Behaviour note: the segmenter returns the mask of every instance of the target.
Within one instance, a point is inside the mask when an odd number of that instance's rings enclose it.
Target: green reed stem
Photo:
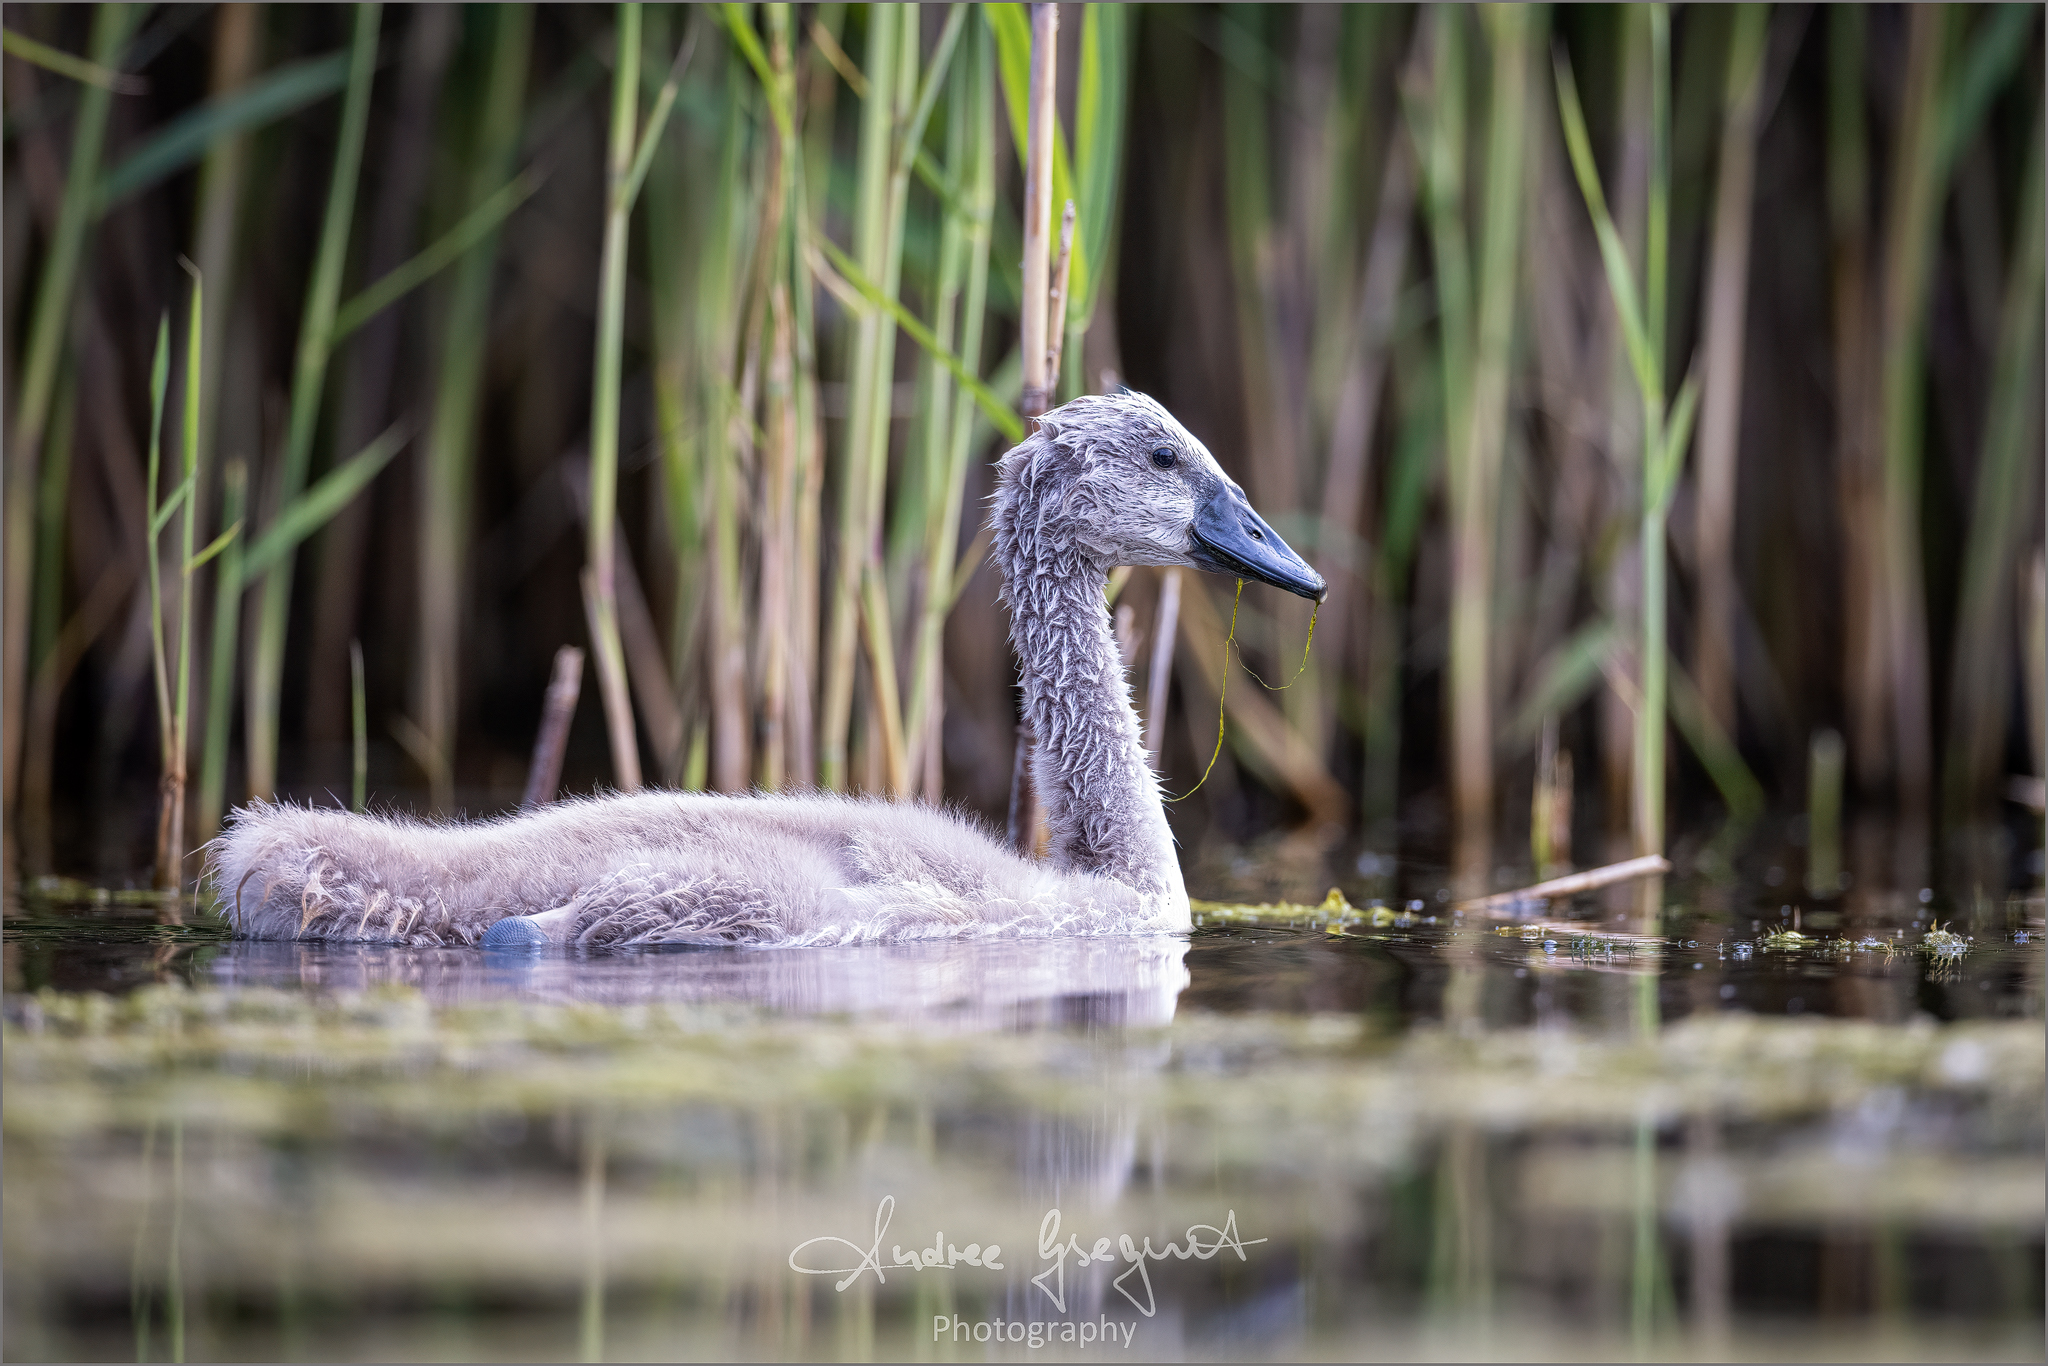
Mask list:
[[[1881,365],[1882,513],[1880,566],[1896,778],[1901,808],[1910,816],[1925,813],[1932,770],[1925,591],[1920,528],[1925,367],[1934,265],[1946,179],[1938,155],[1947,114],[1943,75],[1954,20],[1942,6],[1914,8],[1908,27],[1905,85],[1885,220],[1882,289]]]
[[[1666,531],[1669,509],[1689,441],[1697,397],[1697,385],[1689,378],[1674,406],[1666,402],[1663,328],[1667,269],[1665,237],[1668,231],[1669,9],[1661,4],[1651,6],[1652,157],[1646,279],[1640,292],[1602,193],[1571,71],[1561,54],[1555,66],[1560,112],[1573,169],[1594,224],[1612,297],[1621,321],[1643,409],[1642,498],[1639,523],[1642,587],[1640,647],[1641,691],[1635,714],[1631,825],[1638,854],[1663,852],[1665,789],[1665,727],[1667,712]],[[1638,299],[1650,301],[1647,317]]]
[[[458,256],[444,327],[442,354],[424,458],[419,462],[421,536],[418,569],[419,632],[417,689],[418,727],[439,761],[430,768],[433,808],[451,809],[462,632],[463,568],[468,558],[469,518],[485,361],[489,346],[491,289],[497,261],[497,224],[525,195],[521,180],[506,184],[518,143],[532,28],[531,6],[513,5],[474,11],[494,26],[483,100],[467,152],[470,212],[452,233],[351,301],[342,314],[365,317]]]
[[[788,754],[785,781],[800,787],[809,786],[817,774],[816,700],[819,620],[819,540],[824,467],[818,401],[816,321],[807,246],[811,233],[809,198],[810,155],[797,114],[798,85],[793,58],[793,10],[787,3],[766,6],[777,77],[789,115],[783,154],[790,202],[786,217],[791,238],[790,282],[794,361],[795,442],[792,475],[795,496],[793,586],[790,609],[793,635],[789,657]],[[823,161],[830,164],[829,139],[824,145]]]
[[[198,563],[194,554],[197,510],[204,367],[204,281],[194,267],[193,276],[187,347],[182,442],[184,500],[181,535],[177,657],[169,759],[165,775],[158,857],[158,884],[181,888],[188,766],[190,689],[193,618],[193,576]]]
[[[825,789],[841,792],[847,786],[847,747],[853,697],[862,570],[871,552],[872,531],[866,523],[870,461],[867,448],[873,439],[876,386],[886,319],[877,309],[856,319],[848,384],[850,405],[846,454],[840,478],[837,561],[830,589],[819,746],[819,779]],[[854,257],[870,280],[887,280],[888,259],[895,255],[888,230],[890,151],[897,104],[900,12],[897,6],[870,7],[864,73],[868,84],[860,123],[856,167]]]
[[[360,641],[353,638],[350,643],[352,720],[352,793],[351,810],[360,814],[366,809],[368,756],[367,751],[367,709],[364,661]]]
[[[966,475],[972,448],[974,407],[951,393],[945,366],[931,365],[933,398],[928,431],[931,486],[940,491],[928,503],[923,599],[911,677],[912,694],[905,727],[923,773],[923,794],[934,805],[943,798],[943,632],[954,602],[953,575]],[[987,30],[977,25],[966,60],[955,67],[948,96],[947,172],[963,178],[968,186],[964,214],[948,207],[942,231],[939,320],[950,323],[961,253],[965,252],[967,277],[958,351],[965,366],[978,367],[986,312],[990,231],[994,201],[994,52]]]
[[[606,215],[600,271],[599,314],[594,362],[585,597],[611,746],[614,782],[621,791],[635,791],[642,783],[617,614],[615,559],[619,405],[622,374],[626,257],[631,206],[627,181],[635,159],[640,58],[641,14],[638,5],[622,4],[617,7],[615,67],[608,153]]]
[[[203,842],[218,830],[225,807],[226,764],[230,739],[229,730],[235,680],[234,668],[243,586],[243,538],[235,537],[220,551],[215,580],[211,653],[198,808],[197,835]],[[228,461],[223,472],[223,521],[232,528],[243,524],[247,502],[247,466],[240,459]]]
[[[350,74],[326,208],[298,342],[286,442],[276,479],[274,505],[280,511],[289,507],[306,484],[321,405],[363,151],[376,58],[382,5],[371,3],[356,7],[350,58]],[[251,794],[267,798],[275,792],[282,678],[294,563],[289,553],[266,575],[247,681],[247,762]]]
[[[69,363],[62,368],[39,471],[34,534],[33,604],[31,613],[28,663],[32,680],[51,656],[63,624],[66,552],[65,537],[76,432],[78,365]]]
[[[1945,774],[1945,805],[1951,823],[1960,824],[1994,794],[2001,750],[2007,734],[2013,643],[2010,606],[2024,521],[2039,504],[2044,255],[2043,120],[2037,102],[2006,283],[1973,508],[1965,551],[1950,695],[1950,731]]]
[[[169,672],[163,629],[163,609],[159,544],[162,522],[158,502],[160,484],[162,419],[168,385],[169,349],[168,313],[161,317],[150,372],[151,427],[147,459],[145,495],[147,572],[149,590],[152,673],[157,711],[161,772],[167,775],[171,768],[174,737]],[[163,855],[160,835],[157,869],[161,876]]]
[[[4,708],[4,741],[0,741],[0,798],[11,812],[19,772],[24,709],[19,705],[28,675],[28,650],[36,540],[37,479],[82,257],[93,219],[91,210],[110,110],[111,92],[105,85],[90,84],[81,92],[63,200],[38,284],[27,335],[25,359],[15,391],[16,414],[4,478],[4,544],[0,558],[0,690],[17,703]],[[128,4],[100,4],[94,16],[90,59],[98,68],[113,69],[140,10]]]

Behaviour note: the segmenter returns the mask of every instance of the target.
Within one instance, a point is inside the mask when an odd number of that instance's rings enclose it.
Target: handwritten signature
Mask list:
[[[887,1281],[879,1250],[893,1213],[895,1198],[891,1195],[882,1199],[876,1214],[873,1243],[866,1249],[849,1240],[829,1235],[807,1240],[792,1250],[788,1260],[792,1270],[805,1275],[844,1275],[834,1288],[841,1293],[863,1274],[872,1271],[881,1285]],[[942,1233],[935,1233],[931,1246],[905,1251],[900,1244],[892,1245],[890,1261],[892,1268],[914,1270],[949,1270],[958,1265],[972,1265],[994,1270],[1003,1270],[1000,1244],[968,1243],[965,1248],[946,1242]],[[859,1259],[850,1267],[813,1267],[800,1264],[799,1256],[813,1246],[835,1244],[848,1250]]]
[[[1227,1248],[1244,1261],[1246,1247],[1267,1242],[1267,1238],[1245,1239],[1238,1234],[1234,1209],[1228,1212],[1222,1227],[1198,1223],[1187,1228],[1184,1243],[1167,1242],[1156,1249],[1148,1235],[1140,1245],[1129,1233],[1100,1237],[1086,1246],[1076,1234],[1060,1239],[1062,1212],[1054,1207],[1043,1216],[1038,1237],[1039,1258],[1053,1263],[1030,1280],[1050,1298],[1059,1312],[1066,1313],[1065,1270],[1070,1258],[1078,1268],[1121,1259],[1130,1266],[1111,1283],[1148,1319],[1156,1314],[1156,1302],[1147,1263],[1168,1260],[1208,1260]],[[951,1270],[964,1264],[1002,1271],[1001,1245],[969,1242],[963,1248],[935,1232],[930,1246],[907,1250],[894,1243],[885,1262],[880,1250],[895,1209],[895,1198],[887,1195],[877,1207],[871,1244],[864,1248],[852,1240],[830,1235],[805,1240],[791,1251],[787,1264],[798,1274],[839,1276],[834,1289],[843,1292],[863,1275],[872,1272],[879,1284],[886,1284],[887,1270]],[[853,1265],[812,1266],[809,1249],[835,1247],[845,1250],[832,1258],[836,1261],[851,1253]],[[1143,1299],[1126,1282],[1135,1277]]]
[[[1170,1241],[1155,1250],[1149,1235],[1139,1247],[1128,1233],[1119,1235],[1114,1242],[1108,1237],[1100,1237],[1085,1248],[1076,1234],[1060,1241],[1061,1212],[1056,1208],[1048,1211],[1041,1223],[1038,1240],[1039,1257],[1054,1263],[1030,1280],[1046,1293],[1060,1313],[1065,1313],[1064,1274],[1068,1258],[1072,1256],[1079,1267],[1120,1258],[1131,1266],[1111,1283],[1148,1319],[1156,1314],[1156,1302],[1146,1263],[1174,1259],[1208,1260],[1227,1247],[1245,1262],[1245,1247],[1269,1241],[1264,1238],[1242,1239],[1237,1232],[1234,1210],[1228,1212],[1222,1228],[1206,1224],[1189,1225],[1184,1246]],[[1125,1283],[1135,1275],[1145,1294],[1142,1302]],[[1047,1278],[1054,1278],[1054,1286],[1046,1285]],[[1202,1234],[1211,1235],[1205,1243]]]

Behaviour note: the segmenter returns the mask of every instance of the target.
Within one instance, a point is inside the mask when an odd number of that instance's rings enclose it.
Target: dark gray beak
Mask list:
[[[1256,580],[1321,603],[1327,595],[1326,581],[1282,540],[1251,507],[1240,490],[1223,483],[1199,507],[1194,518],[1192,558],[1198,565],[1215,572]]]

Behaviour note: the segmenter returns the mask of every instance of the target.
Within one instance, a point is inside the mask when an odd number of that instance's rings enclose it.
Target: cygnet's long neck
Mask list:
[[[1149,896],[1162,896],[1184,908],[1186,893],[1154,773],[1144,750],[1105,596],[1107,570],[1026,515],[1018,515],[1001,549],[1012,622],[1011,635],[1021,663],[1024,711],[1034,734],[1033,776],[1046,810],[1051,839],[1050,855],[1055,865],[1110,876]]]

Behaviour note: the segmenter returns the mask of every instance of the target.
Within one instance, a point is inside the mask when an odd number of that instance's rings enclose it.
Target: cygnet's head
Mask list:
[[[1242,488],[1225,473],[1207,448],[1154,399],[1129,390],[1114,395],[1079,397],[1041,416],[1038,430],[1000,459],[991,521],[1000,545],[1012,542],[1029,519],[1042,540],[1049,537],[1083,554],[1099,568],[1132,565],[1187,566],[1263,582],[1320,602],[1328,591],[1323,577],[1302,560],[1250,505]]]

